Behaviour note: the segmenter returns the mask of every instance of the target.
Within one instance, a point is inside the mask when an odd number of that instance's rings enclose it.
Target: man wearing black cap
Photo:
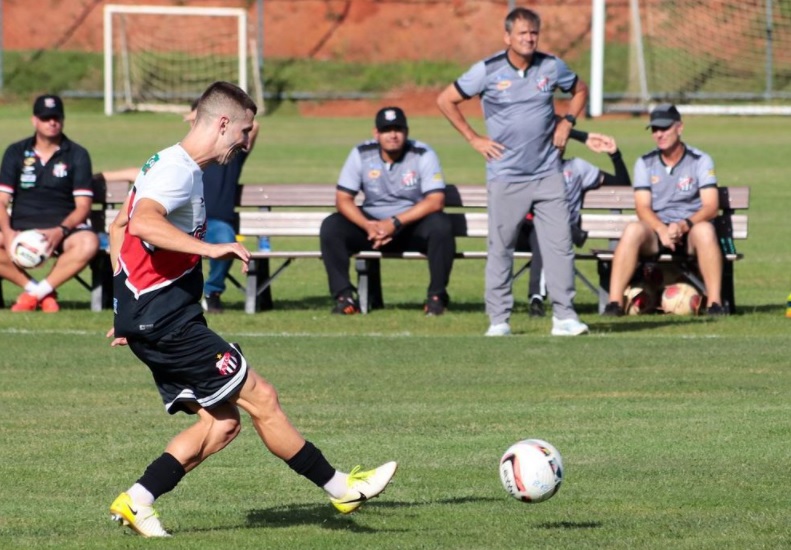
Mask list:
[[[364,250],[403,251],[418,251],[427,254],[430,278],[424,312],[430,316],[443,314],[449,302],[447,289],[455,253],[455,242],[450,218],[443,212],[445,183],[437,155],[426,143],[408,139],[407,118],[399,107],[386,107],[377,112],[375,119],[374,139],[366,141],[352,149],[340,174],[336,194],[336,206],[338,211],[325,219],[320,230],[321,250],[329,281],[330,291],[335,300],[333,314],[358,314],[359,308],[349,276],[350,255]],[[361,190],[365,197],[361,208],[355,202],[355,197]]]
[[[678,109],[673,104],[661,104],[652,110],[648,127],[658,148],[636,160],[633,182],[638,220],[627,225],[614,253],[608,302],[603,315],[614,316],[623,315],[623,293],[637,266],[639,258],[650,258],[666,252],[696,256],[705,287],[709,315],[716,316],[726,314],[721,302],[722,255],[716,232],[711,220],[718,215],[719,198],[713,161],[709,155],[681,141],[684,126]]]
[[[63,134],[65,114],[61,98],[54,95],[42,95],[34,101],[32,123],[36,132],[33,136],[13,144],[6,149],[0,168],[0,265],[7,265],[10,261],[7,248],[18,232],[34,228],[45,237],[51,250],[57,254],[57,260],[46,278],[37,283],[26,271],[14,264],[8,269],[3,269],[0,275],[24,289],[11,309],[15,312],[41,310],[47,312],[59,311],[55,289],[84,269],[98,251],[98,238],[87,223],[93,200],[91,159],[86,150]],[[6,211],[13,200],[10,217]]]

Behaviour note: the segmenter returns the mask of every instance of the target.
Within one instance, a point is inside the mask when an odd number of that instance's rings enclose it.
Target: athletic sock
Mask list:
[[[24,291],[31,295],[34,293],[38,286],[38,282],[34,279],[30,279],[25,285],[24,287]]]
[[[345,495],[348,489],[348,474],[342,472],[336,471],[335,475],[322,487],[328,494],[334,498],[340,498]]]
[[[186,473],[184,468],[180,462],[169,453],[164,453],[148,466],[144,474],[136,483],[140,485],[150,493],[153,498],[152,502],[162,495],[174,489]]]
[[[53,288],[49,282],[45,279],[38,283],[34,290],[30,293],[34,296],[39,300],[43,299],[46,296],[53,292]]]
[[[285,461],[289,467],[297,473],[305,477],[311,481],[316,485],[323,488],[332,480],[336,473],[335,469],[328,462],[319,449],[314,446],[311,442],[306,441],[303,447],[291,458]],[[334,492],[327,491],[337,498],[345,494],[345,490],[337,496]]]
[[[155,500],[155,499],[151,492],[149,491],[139,483],[135,483],[127,492],[135,503],[146,506],[152,506]]]

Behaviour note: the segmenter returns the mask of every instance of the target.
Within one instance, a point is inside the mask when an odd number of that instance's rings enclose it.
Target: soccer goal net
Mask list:
[[[248,58],[247,53],[247,18],[245,10],[237,8],[201,8],[154,6],[108,5],[104,7],[104,77],[105,111],[106,115],[129,110],[162,110],[182,111],[214,81],[223,80],[234,82],[247,91]]]
[[[785,0],[631,0],[611,3],[628,7],[628,15],[619,21],[628,30],[628,35],[613,28],[608,21],[605,51],[604,94],[605,111],[645,110],[650,104],[663,101],[676,102],[685,112],[719,114],[791,114],[791,3]],[[607,5],[608,19],[612,8]]]

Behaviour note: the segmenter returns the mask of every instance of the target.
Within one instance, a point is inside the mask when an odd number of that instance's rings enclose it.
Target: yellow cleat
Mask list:
[[[140,535],[147,538],[160,537],[169,537],[170,535],[162,528],[156,511],[150,506],[139,505],[133,502],[132,498],[126,493],[121,493],[110,506],[111,519],[122,525],[130,528]]]
[[[342,497],[338,499],[331,498],[331,502],[340,513],[347,514],[354,512],[366,501],[379,496],[385,489],[396,472],[397,462],[389,462],[373,470],[361,472],[360,466],[356,466],[349,475],[347,493]]]

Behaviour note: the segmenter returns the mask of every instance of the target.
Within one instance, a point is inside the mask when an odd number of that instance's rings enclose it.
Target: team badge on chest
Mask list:
[[[406,171],[402,176],[402,185],[405,187],[413,187],[417,185],[418,181],[417,173],[414,171]]]
[[[55,177],[62,178],[68,176],[68,167],[65,163],[59,162],[54,165],[53,170],[53,174]]]

